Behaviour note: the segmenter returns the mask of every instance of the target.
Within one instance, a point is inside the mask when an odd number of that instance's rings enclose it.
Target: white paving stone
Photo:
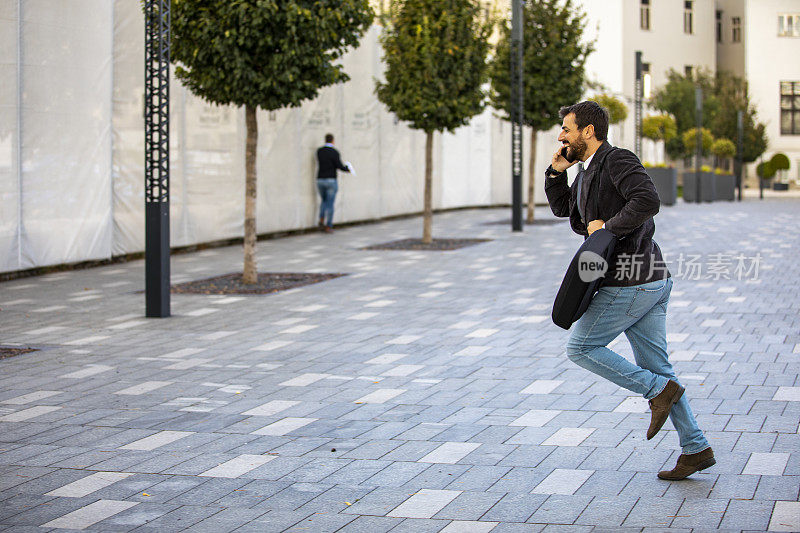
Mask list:
[[[498,522],[472,521],[466,521],[454,520],[448,524],[445,528],[440,530],[439,533],[487,533],[493,530],[498,524]]]
[[[356,400],[355,403],[383,403],[402,394],[407,391],[404,389],[379,389]]]
[[[683,342],[689,337],[689,333],[667,333],[667,342]],[[670,302],[670,306],[674,306],[674,303]]]
[[[196,358],[188,358],[190,359],[181,360],[176,363],[169,365],[164,367],[165,370],[187,370],[207,363],[210,359]]]
[[[63,393],[60,391],[53,391],[43,390],[26,394],[5,400],[0,403],[14,405],[22,405],[51,397]]]
[[[97,343],[98,342],[109,338],[109,336],[90,336],[63,343],[66,345],[73,345],[78,346]]]
[[[86,529],[96,523],[106,519],[139,504],[141,502],[133,502],[113,500],[100,500],[46,523],[41,527],[58,528],[80,530]]]
[[[239,332],[237,331],[217,331],[200,337],[201,340],[210,340],[210,341],[223,339]]]
[[[391,364],[402,358],[407,357],[408,354],[382,354],[384,355],[377,356],[369,360],[365,361],[365,364]]]
[[[149,451],[171,443],[193,434],[195,432],[175,431],[165,430],[127,444],[120,447],[119,449],[128,450],[132,450]]]
[[[705,328],[706,327],[718,327],[722,326],[725,322],[725,320],[719,319],[709,319],[704,321],[703,321],[700,326],[701,327]]]
[[[86,496],[90,494],[124,479],[132,475],[131,473],[109,472],[98,472],[63,486],[47,493],[46,495],[58,497],[73,497],[77,498]]]
[[[612,412],[637,413],[646,413],[649,409],[649,404],[648,400],[640,396],[632,396],[624,399]]]
[[[676,350],[669,355],[669,361],[692,361],[697,354],[697,350]]]
[[[290,345],[294,343],[294,341],[274,340],[250,349],[252,351],[271,351],[285,347]]]
[[[491,347],[487,346],[480,346],[475,345],[471,346],[467,346],[453,355],[460,356],[478,356],[482,354],[491,349]]]
[[[316,418],[287,417],[266,426],[262,428],[252,432],[252,434],[281,436],[307,425],[319,419]]]
[[[595,431],[595,428],[560,428],[556,433],[551,436],[542,443],[543,446],[578,446]]]
[[[790,454],[788,453],[760,453],[756,452],[751,454],[749,459],[742,472],[743,475],[757,475],[778,476],[782,475],[786,467]]]
[[[280,412],[301,403],[297,401],[277,400],[271,401],[246,411],[240,414],[247,416],[272,416]]]
[[[400,517],[425,519],[430,518],[437,513],[455,499],[463,491],[422,489],[391,511],[386,515],[392,517]]]
[[[130,320],[109,326],[108,329],[115,330],[122,330],[129,329],[143,325],[148,322],[144,320]]]
[[[532,492],[536,494],[547,494],[570,495],[574,494],[591,476],[594,472],[594,470],[556,469],[534,488]]]
[[[185,348],[174,351],[161,355],[161,357],[166,358],[181,358],[189,356],[195,355],[204,351],[204,348]]]
[[[200,476],[230,478],[236,478],[275,459],[276,456],[268,455],[260,455],[242,454],[198,475]]]
[[[76,379],[80,379],[93,376],[99,374],[106,372],[113,369],[115,367],[99,364],[93,364],[95,365],[90,365],[83,369],[70,373],[59,376],[61,378]]]
[[[393,377],[404,377],[412,374],[424,368],[424,365],[399,365],[391,369],[386,371],[381,374],[382,376]]]
[[[304,387],[317,382],[330,376],[330,374],[320,373],[307,373],[279,383],[279,386],[300,387]]]
[[[221,309],[213,308],[201,308],[185,313],[186,316],[190,316],[194,317],[205,316],[219,311]]]
[[[541,427],[561,413],[563,411],[557,410],[531,410],[527,413],[526,413],[510,423],[509,426],[536,427]]]
[[[21,422],[59,410],[63,407],[55,406],[36,406],[19,411],[0,417],[0,422]]]
[[[134,385],[116,392],[113,394],[124,395],[141,395],[174,383],[170,381],[149,381]]]
[[[279,334],[298,334],[306,332],[314,329],[318,327],[317,325],[312,325],[308,324],[306,325],[297,325],[286,329],[279,332]]]
[[[770,522],[767,531],[790,532],[796,532],[800,531],[800,502],[790,501],[776,501],[773,510]]]
[[[421,338],[421,336],[413,335],[402,335],[386,341],[386,344],[395,345],[406,345],[411,343]]]
[[[481,328],[477,329],[466,335],[467,338],[486,338],[492,336],[500,330],[489,328]]]
[[[417,461],[424,463],[437,463],[454,464],[482,445],[478,443],[446,442],[441,445]]]
[[[772,400],[779,401],[800,401],[800,387],[780,386],[774,395]]]
[[[520,394],[548,394],[565,382],[562,380],[545,380],[541,379],[535,381],[520,391]]]

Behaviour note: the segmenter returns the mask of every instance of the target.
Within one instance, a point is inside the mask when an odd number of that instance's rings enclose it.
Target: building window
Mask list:
[[[783,37],[800,37],[800,14],[780,14],[778,18],[778,36]]]
[[[693,1],[689,0],[684,1],[684,33],[693,34]]]
[[[693,66],[689,65],[685,65],[684,69],[685,73],[685,76],[688,78],[692,78],[693,74]]]
[[[782,81],[780,84],[780,127],[782,135],[800,135],[800,81]]]
[[[732,17],[732,42],[737,42],[735,43],[741,42],[741,17]]]
[[[640,28],[643,30],[650,30],[650,0],[640,0]]]
[[[651,96],[651,67],[650,63],[642,63],[642,94],[645,99],[649,99]]]
[[[722,11],[716,10],[716,35],[717,43],[723,43],[722,17]]]

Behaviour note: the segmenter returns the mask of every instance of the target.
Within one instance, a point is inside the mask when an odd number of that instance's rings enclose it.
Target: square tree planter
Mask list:
[[[700,172],[700,179],[701,191],[699,200],[696,198],[697,176],[696,172],[685,172],[683,175],[683,197],[685,202],[713,202],[716,198],[716,175],[711,172]]]
[[[715,200],[735,201],[736,177],[732,174],[715,174],[716,197]]]
[[[778,191],[788,191],[789,187],[788,183],[783,183],[775,181],[772,185],[773,190]]]
[[[677,168],[648,167],[646,171],[653,181],[659,196],[661,204],[670,206],[675,204],[677,197]]]

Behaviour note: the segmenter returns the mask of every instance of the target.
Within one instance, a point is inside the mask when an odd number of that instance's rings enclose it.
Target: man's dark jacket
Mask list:
[[[338,150],[330,146],[322,146],[317,150],[318,168],[317,179],[331,178],[336,179],[337,175],[337,170],[348,171],[342,162]]]
[[[613,147],[605,140],[595,153],[584,173],[580,199],[577,198],[577,179],[568,187],[566,171],[554,177],[545,179],[545,190],[552,212],[558,217],[569,217],[572,229],[584,237],[588,236],[586,224],[581,218],[577,202],[581,202],[587,223],[599,219],[605,221],[605,227],[619,238],[602,285],[607,286],[634,286],[670,277],[660,250],[653,238],[655,227],[653,217],[659,210],[660,202],[655,186],[637,157],[629,150]],[[593,198],[597,194],[597,203]],[[638,268],[630,266],[639,264]]]

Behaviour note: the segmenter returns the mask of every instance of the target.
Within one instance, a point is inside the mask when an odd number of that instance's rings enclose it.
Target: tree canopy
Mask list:
[[[744,111],[743,146],[743,161],[748,162],[755,161],[767,149],[767,138],[764,124],[757,121],[757,114],[754,106],[749,99],[747,82],[734,74],[721,70],[715,74],[700,69],[692,75],[682,74],[672,70],[667,74],[668,82],[656,91],[650,103],[657,109],[671,114],[675,119],[679,136],[696,125],[695,112],[695,87],[700,86],[703,90],[703,127],[709,129],[715,138],[737,139],[737,111]],[[681,142],[667,142],[668,153],[673,157],[683,157],[688,155]]]
[[[478,3],[470,0],[394,0],[391,5],[386,29],[381,38],[384,53],[385,81],[376,83],[376,92],[379,100],[401,120],[409,122],[412,128],[430,132],[446,130],[451,131],[468,123],[470,118],[483,111],[485,104],[485,94],[482,88],[487,79],[487,67],[486,60],[489,49],[488,39],[492,25],[482,17],[483,12]]]
[[[609,124],[617,124],[624,121],[627,117],[628,113],[628,109],[624,102],[615,96],[607,94],[601,94],[588,99],[596,102],[600,105],[608,110],[609,114]]]
[[[523,9],[523,92],[523,123],[537,131],[546,130],[560,123],[559,111],[560,107],[577,103],[583,95],[585,80],[584,66],[587,57],[594,49],[593,42],[583,42],[583,34],[586,24],[586,17],[574,4],[573,0],[542,0],[525,2]],[[510,115],[511,108],[510,91],[510,59],[511,29],[509,24],[503,24],[500,28],[500,36],[490,68],[492,106],[504,113],[506,120]]]
[[[356,46],[372,22],[373,14],[367,0],[172,0],[172,60],[178,63],[175,73],[177,78],[196,95],[215,104],[258,107],[267,110],[298,106],[305,100],[316,97],[321,88],[350,79],[336,60],[350,47]]]

